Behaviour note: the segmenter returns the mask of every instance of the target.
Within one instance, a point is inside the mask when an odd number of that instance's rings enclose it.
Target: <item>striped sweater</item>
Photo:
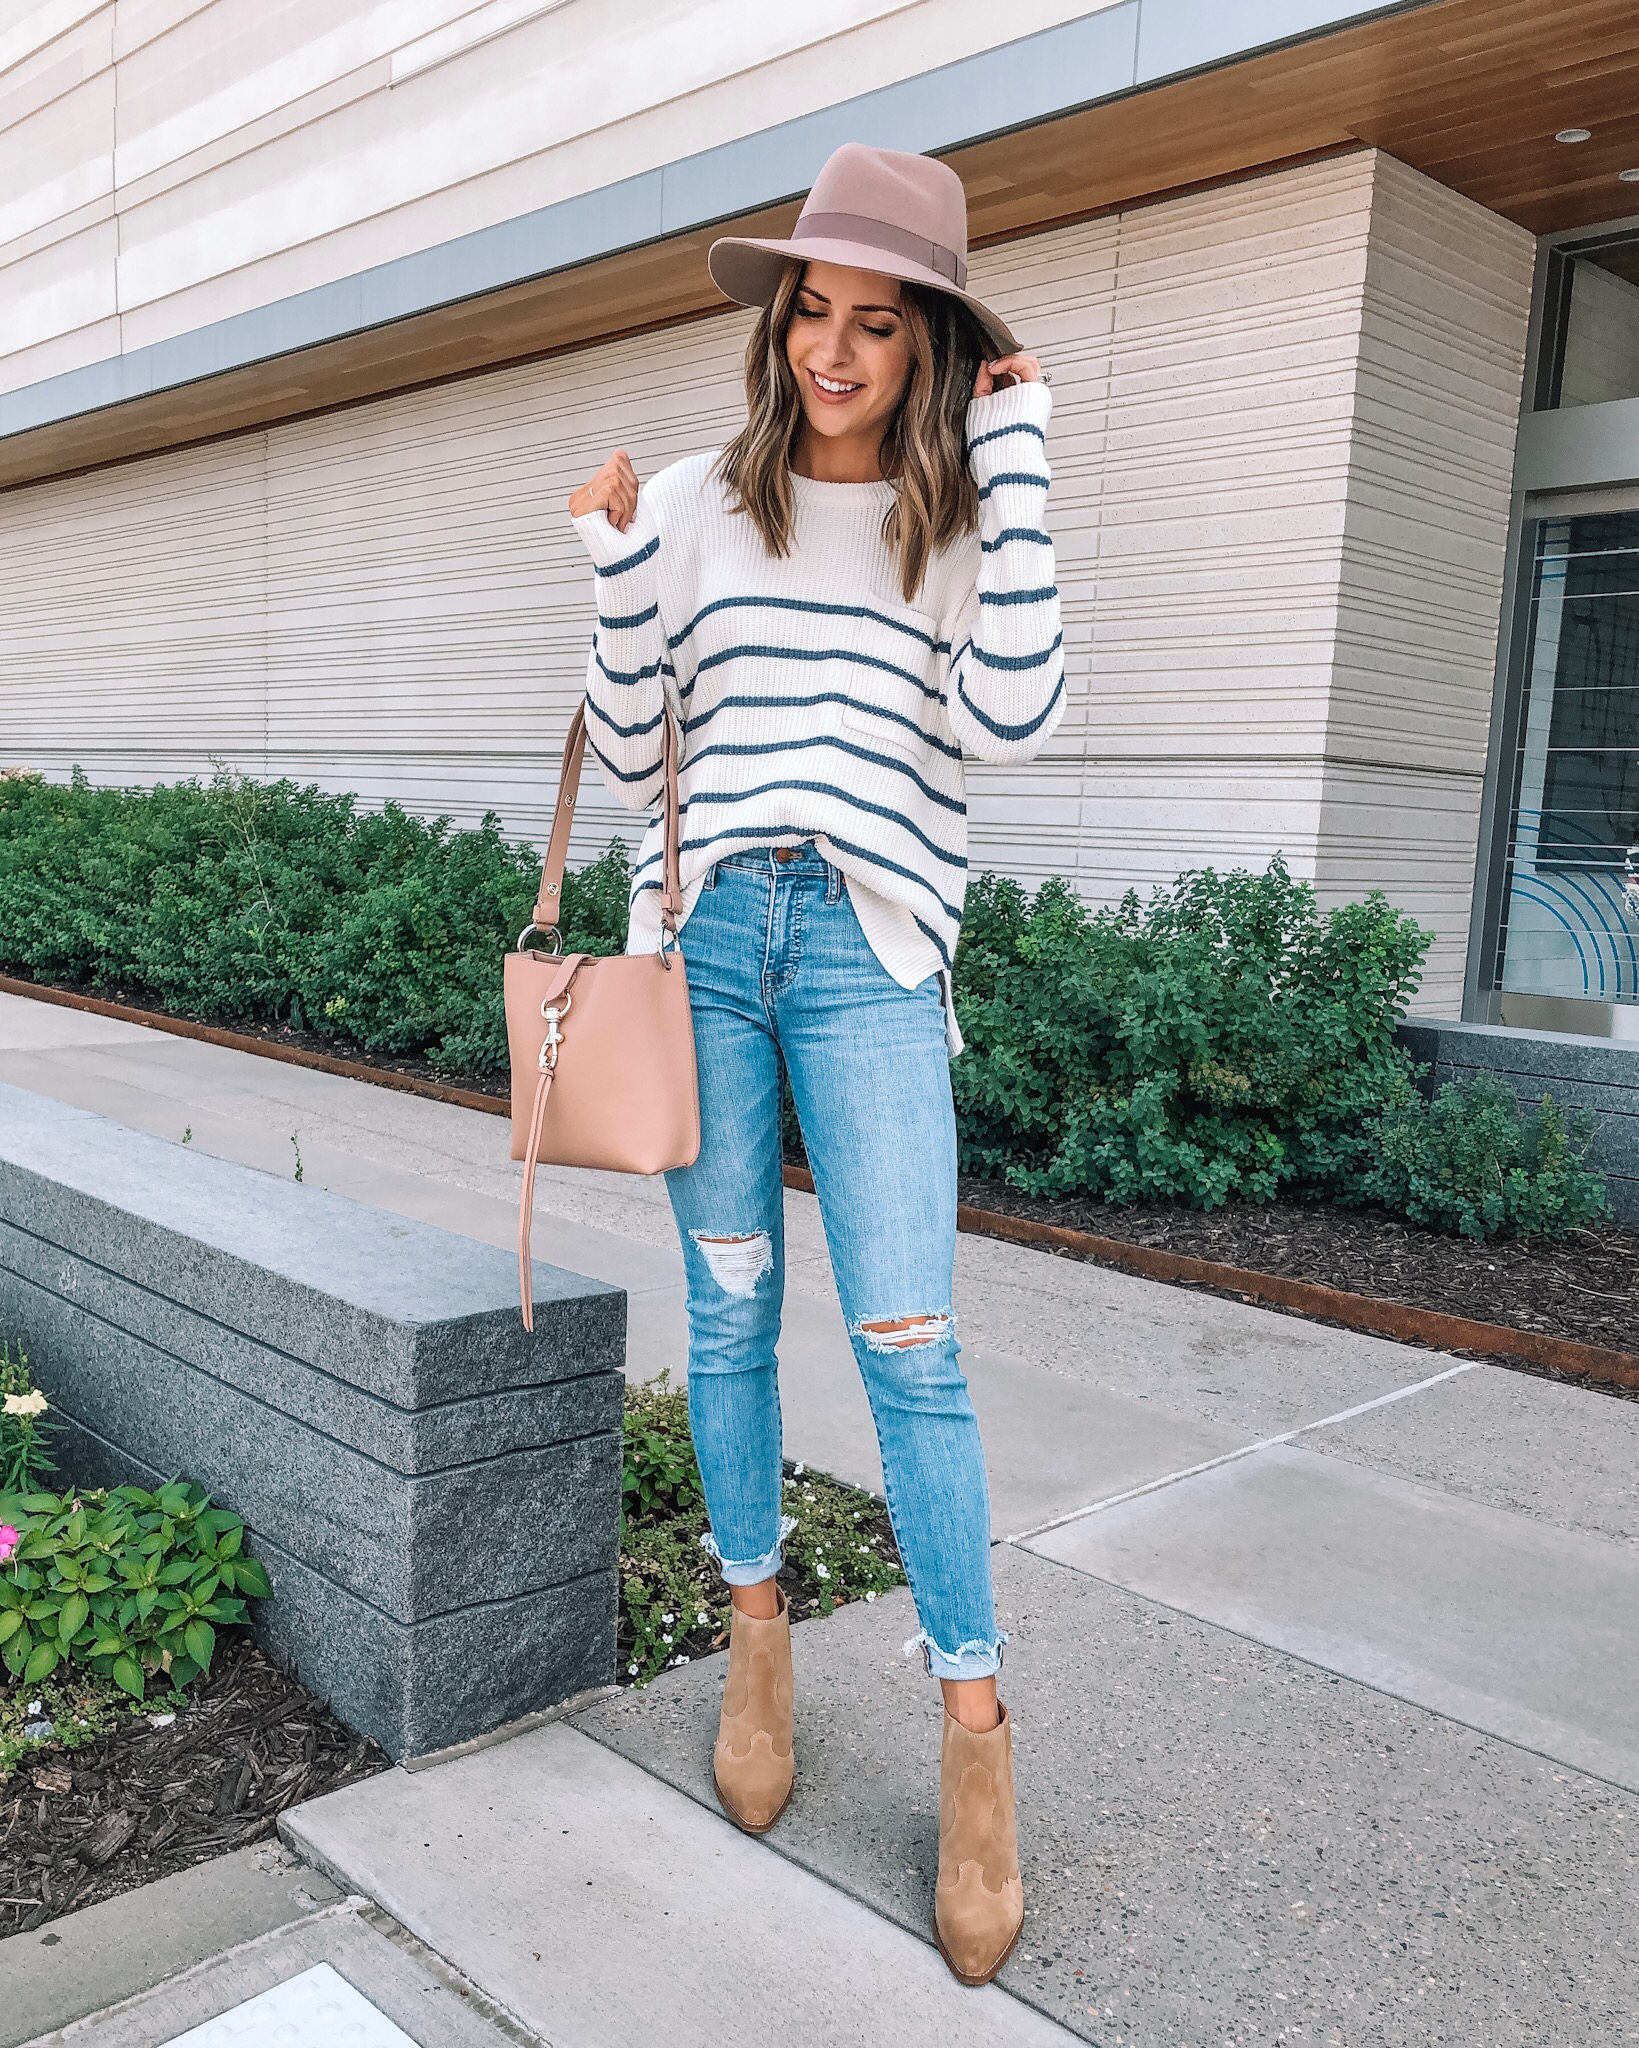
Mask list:
[[[710,452],[675,463],[642,488],[634,522],[621,534],[599,510],[575,521],[594,560],[597,618],[587,680],[589,738],[613,795],[633,811],[660,799],[662,694],[682,724],[681,876],[686,920],[712,863],[735,849],[809,841],[844,874],[862,930],[885,969],[906,988],[943,971],[947,990],[968,875],[963,753],[997,764],[1032,759],[1051,735],[1064,711],[1064,662],[1052,543],[1045,528],[1047,386],[1024,383],[973,401],[968,414],[969,459],[979,488],[980,529],[937,554],[913,605],[905,604],[882,529],[892,484],[826,484],[794,475],[795,543],[786,559],[770,558],[749,518],[730,512]],[[660,942],[660,822],[655,818],[635,860],[629,950],[654,950]]]

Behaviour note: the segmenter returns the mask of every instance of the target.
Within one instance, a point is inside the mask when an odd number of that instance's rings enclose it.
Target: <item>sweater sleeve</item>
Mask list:
[[[593,561],[597,615],[587,673],[588,739],[611,793],[625,808],[640,812],[659,802],[663,785],[661,724],[664,707],[664,679],[671,672],[665,629],[659,612],[660,529],[650,505],[640,491],[636,515],[624,533],[615,528],[601,509],[574,520]]]
[[[1053,545],[1044,523],[1049,476],[1045,453],[1045,432],[1052,400],[1045,384],[1025,382],[971,401],[967,422],[969,462],[979,489],[979,567],[976,582],[953,625],[948,713],[953,734],[967,752],[991,764],[1033,759],[1050,737],[1063,714],[1065,698],[1063,644]]]

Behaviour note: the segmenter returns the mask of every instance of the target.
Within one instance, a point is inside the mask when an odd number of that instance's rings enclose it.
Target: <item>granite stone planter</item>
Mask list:
[[[1592,1113],[1614,1215],[1623,1222],[1639,1222],[1639,1043],[1517,1027],[1411,1018],[1401,1025],[1397,1037],[1414,1059],[1431,1067],[1426,1083],[1430,1088],[1485,1072],[1500,1076],[1529,1105],[1549,1094],[1562,1110],[1585,1108]]]
[[[626,1299],[621,1290],[536,1262],[534,1335],[522,1329],[514,1259],[496,1248],[176,1146],[48,1099],[0,1085],[0,1331],[22,1340],[66,1430],[62,1468],[82,1484],[189,1477],[244,1517],[274,1589],[253,1611],[259,1633],[346,1719],[404,1758],[454,1743],[613,1678]]]

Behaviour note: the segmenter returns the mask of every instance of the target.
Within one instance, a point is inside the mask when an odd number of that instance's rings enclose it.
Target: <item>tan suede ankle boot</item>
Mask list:
[[[714,1759],[715,1784],[720,1801],[731,1819],[746,1832],[761,1834],[773,1825],[790,1798],[794,1780],[793,1721],[793,1681],[788,1607],[782,1592],[780,1612],[774,1619],[756,1619],[735,1608],[731,1618],[730,1657]]]
[[[996,1729],[976,1734],[945,1714],[941,1760],[940,1851],[934,1918],[936,1943],[953,1973],[967,1986],[989,1983],[1008,1957],[1022,1928],[1023,1898],[1018,1861],[1010,1721],[1003,1706]]]

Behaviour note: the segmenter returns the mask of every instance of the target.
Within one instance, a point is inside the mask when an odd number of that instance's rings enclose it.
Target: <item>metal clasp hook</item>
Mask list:
[[[544,1001],[541,1007],[541,1014],[546,1023],[546,1034],[540,1050],[538,1065],[541,1071],[555,1070],[562,1040],[561,1022],[572,1006],[572,994],[564,997],[560,1006]]]

